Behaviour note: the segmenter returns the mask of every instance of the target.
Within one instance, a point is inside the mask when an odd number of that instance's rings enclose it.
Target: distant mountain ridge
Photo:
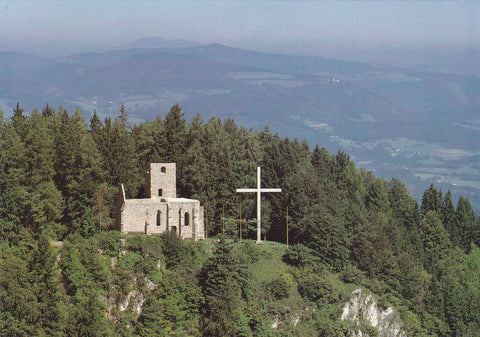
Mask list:
[[[432,182],[444,190],[451,189],[455,195],[461,194],[471,199],[474,206],[480,210],[480,119],[478,114],[480,105],[480,77],[473,76],[415,71],[401,68],[317,57],[264,53],[240,49],[218,44],[204,45],[189,41],[146,38],[132,43],[127,47],[108,51],[79,53],[64,57],[48,58],[16,53],[0,52],[0,105],[8,116],[18,101],[27,112],[48,102],[50,106],[63,105],[69,112],[80,106],[87,119],[95,108],[101,117],[116,116],[121,103],[125,103],[133,122],[153,119],[158,114],[165,114],[173,104],[180,103],[188,119],[198,113],[206,120],[214,116],[223,119],[231,117],[239,124],[260,129],[268,125],[272,131],[293,138],[307,139],[311,146],[318,144],[332,151],[343,150],[350,154],[360,165],[388,179],[393,176],[404,180],[417,199]]]
[[[202,44],[195,42],[181,39],[169,40],[157,37],[147,37],[133,42],[128,45],[129,48],[174,48],[197,47],[202,45]]]

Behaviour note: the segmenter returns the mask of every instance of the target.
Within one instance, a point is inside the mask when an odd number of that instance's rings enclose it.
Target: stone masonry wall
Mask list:
[[[190,199],[176,199],[163,202],[156,202],[151,199],[127,199],[124,205],[121,220],[121,232],[125,234],[143,233],[151,235],[160,234],[164,232],[168,229],[170,230],[174,229],[182,238],[196,240],[204,238],[204,232],[203,209],[200,205],[199,201]]]
[[[176,163],[151,163],[150,166],[149,176],[150,180],[149,184],[150,198],[176,198]],[[159,190],[161,190],[162,195],[159,195]]]
[[[149,193],[148,198],[142,199],[126,199],[123,184],[121,188],[120,209],[119,215],[120,229],[122,234],[128,234],[141,233],[149,235],[157,235],[169,230],[175,230],[179,236],[185,239],[199,240],[205,237],[203,208],[198,200],[182,198],[176,198],[176,163],[150,163],[150,172],[147,172],[147,185]]]

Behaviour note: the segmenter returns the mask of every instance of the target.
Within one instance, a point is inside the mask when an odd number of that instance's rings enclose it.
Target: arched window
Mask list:
[[[189,226],[190,222],[190,217],[188,212],[185,212],[184,216],[185,220],[184,218],[184,224],[185,226]]]
[[[166,168],[167,167],[163,166],[161,168],[161,173],[164,173],[162,174],[166,173]]]
[[[158,189],[158,196],[161,196],[159,197],[163,196],[163,190],[162,189]]]
[[[161,226],[161,211],[159,210],[157,211],[156,222],[156,226]]]

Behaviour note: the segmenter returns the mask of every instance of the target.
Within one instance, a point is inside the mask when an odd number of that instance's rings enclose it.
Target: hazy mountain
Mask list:
[[[271,71],[295,74],[306,74],[310,75],[321,74],[332,75],[332,72],[349,75],[368,72],[378,70],[377,67],[364,63],[344,61],[318,57],[289,55],[263,53],[252,51],[248,51],[230,47],[219,44],[211,44],[194,48],[187,48],[176,50],[177,53],[182,53],[206,57],[225,62],[236,64],[249,65]]]
[[[175,48],[194,47],[201,46],[201,44],[196,42],[185,40],[178,39],[174,40],[168,40],[157,37],[149,37],[143,39],[137,40],[131,43],[128,47],[133,48]]]
[[[239,124],[249,127],[262,128],[266,125],[283,136],[305,138],[313,146],[318,143],[332,151],[343,150],[352,155],[360,165],[388,179],[393,176],[403,179],[417,198],[433,182],[444,190],[451,189],[456,195],[460,193],[471,199],[476,208],[480,210],[480,119],[478,114],[480,105],[480,79],[476,76],[451,74],[440,72],[423,72],[394,67],[323,58],[263,53],[238,49],[217,44],[197,45],[188,41],[169,41],[153,38],[133,42],[129,48],[104,52],[75,54],[67,57],[49,59],[17,53],[0,53],[0,105],[9,114],[18,100],[27,112],[47,102],[52,106],[64,105],[70,112],[78,106],[84,111],[87,118],[95,108],[103,116],[116,116],[121,103],[125,103],[133,122],[155,118],[158,113],[165,114],[173,104],[178,103],[183,106],[187,119],[199,112],[205,120],[215,116],[224,119],[232,116]]]
[[[55,64],[56,62],[47,58],[30,54],[25,53],[11,52],[0,52],[0,73],[11,73],[15,72],[26,73],[38,71],[42,69]]]

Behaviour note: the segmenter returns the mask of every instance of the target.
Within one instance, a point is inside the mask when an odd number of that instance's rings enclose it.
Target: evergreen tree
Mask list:
[[[438,214],[435,211],[429,210],[420,223],[419,227],[421,236],[423,241],[424,249],[426,256],[426,266],[427,270],[432,271],[438,263],[438,262],[446,257],[451,244],[449,238],[449,234],[443,226]]]
[[[303,219],[304,233],[304,239],[296,242],[308,242],[308,247],[312,249],[324,264],[331,266],[334,270],[341,271],[347,262],[350,254],[350,249],[352,237],[345,226],[329,214],[325,214],[319,211],[315,211]]]
[[[89,291],[84,293],[83,291],[77,295],[74,302],[68,306],[68,314],[66,328],[66,334],[70,336],[85,336],[90,337],[105,336],[109,335],[104,312],[105,312],[105,304],[99,300],[99,293],[94,289],[89,289]]]
[[[103,159],[103,170],[106,183],[110,186],[118,189],[121,183],[125,185],[126,192],[129,197],[135,197],[144,181],[144,176],[140,174],[132,133],[122,126],[120,121],[117,119],[112,123],[111,118],[106,118],[103,125],[98,124],[94,119],[95,129],[91,129],[91,134]],[[109,200],[108,204],[113,206],[114,200]]]
[[[237,322],[241,316],[239,311],[241,303],[248,293],[248,273],[246,260],[228,244],[222,238],[213,255],[206,263],[203,269],[203,291],[205,296],[204,331],[204,336],[215,336],[236,335]]]
[[[465,278],[464,278],[466,301],[465,319],[468,324],[468,330],[471,335],[478,335],[480,332],[480,318],[477,314],[480,310],[480,248],[474,245],[464,261]]]
[[[88,131],[80,111],[77,109],[71,118],[65,110],[61,117],[61,124],[56,143],[56,183],[62,192],[65,204],[65,209],[63,215],[63,224],[71,231],[79,231],[84,234],[92,234],[94,230],[94,215],[93,211],[94,203],[94,196],[102,178],[102,164],[100,155],[90,133]],[[71,142],[72,138],[77,141]]]
[[[232,279],[232,275],[227,275],[226,278],[225,283],[219,286],[216,296],[207,298],[207,304],[209,316],[205,323],[203,336],[233,336],[238,335],[237,330],[238,322],[241,316],[238,311],[239,311],[241,302],[240,297],[241,291]]]
[[[198,316],[194,315],[199,309],[199,303],[195,303],[193,298],[187,296],[197,291],[200,295],[200,289],[196,283],[190,282],[192,278],[189,279],[186,275],[179,275],[175,272],[171,271],[166,271],[164,276],[147,300],[143,307],[138,326],[136,328],[136,334],[141,336],[164,335],[199,335]],[[178,282],[178,277],[183,279],[187,282]]]
[[[475,234],[476,216],[474,211],[468,198],[464,198],[460,196],[457,206],[455,216],[455,226],[452,232],[452,242],[456,245],[462,248],[466,252],[470,252],[471,244],[474,239]]]
[[[11,196],[15,205],[18,219],[26,226],[37,233],[46,228],[52,235],[60,219],[61,213],[63,208],[61,195],[56,187],[53,180],[55,171],[54,166],[55,158],[53,130],[49,127],[48,120],[44,118],[35,110],[30,116],[27,121],[29,125],[29,130],[22,145],[20,145],[18,157],[12,160],[17,161],[22,158],[22,162],[15,169],[11,171],[14,185]]]
[[[367,187],[366,205],[372,212],[386,212],[390,209],[390,205],[384,180],[380,178],[374,178],[372,174],[369,172],[366,177],[370,178],[366,181]]]
[[[96,110],[95,109],[93,115],[90,119],[90,123],[89,126],[91,134],[95,141],[96,143],[98,139],[96,139],[103,128],[103,124],[99,118]]]
[[[426,215],[428,211],[432,210],[436,212],[440,215],[442,214],[442,208],[443,204],[442,199],[442,192],[435,188],[433,184],[423,193],[422,202],[420,210],[422,215]]]
[[[35,293],[31,286],[29,275],[28,261],[19,256],[18,250],[8,249],[2,249],[0,256],[0,334],[3,336],[32,336],[43,332],[37,330],[37,323],[41,314],[36,304],[37,300]]]
[[[184,113],[181,108],[177,103],[176,105],[172,106],[169,113],[165,116],[165,134],[166,144],[167,150],[165,154],[165,162],[173,162],[182,163],[183,156],[185,151],[186,131],[186,122],[184,117]]]
[[[306,214],[310,212],[310,208],[318,199],[319,193],[323,193],[318,185],[316,178],[316,174],[311,164],[311,157],[307,143],[299,143],[296,139],[293,143],[287,139],[281,140],[278,134],[272,136],[267,128],[257,135],[260,139],[263,152],[262,165],[262,185],[269,187],[282,188],[282,194],[267,194],[263,197],[266,207],[262,206],[262,216],[267,215],[265,222],[262,218],[262,224],[267,224],[271,221],[271,227],[265,226],[261,226],[270,230],[269,237],[271,236],[273,240],[285,241],[286,208],[288,207],[290,216],[300,219]],[[269,213],[263,212],[263,208],[270,211]],[[302,211],[298,205],[304,205]],[[255,185],[255,179],[251,184]]]
[[[388,190],[389,202],[392,210],[393,216],[402,226],[406,228],[410,228],[416,224],[418,220],[419,216],[418,209],[418,204],[410,195],[404,183],[399,180],[393,177]]]
[[[111,216],[112,205],[111,202],[118,194],[118,188],[111,186],[104,182],[99,185],[94,192],[92,209],[93,215],[93,221],[97,227],[100,231],[107,230],[115,229],[114,226],[115,226],[114,221]]]
[[[30,267],[32,274],[34,289],[37,295],[38,307],[41,315],[36,324],[49,336],[61,336],[65,318],[65,314],[64,299],[60,291],[60,285],[58,281],[59,270],[56,265],[56,257],[50,244],[45,234],[42,234],[37,242],[37,246],[33,253],[33,260]]]
[[[132,131],[132,136],[135,142],[136,152],[138,157],[139,167],[145,172],[149,170],[149,163],[163,162],[165,159],[167,148],[165,133],[164,121],[158,116],[155,120],[146,122],[135,126]]]
[[[455,207],[453,203],[452,196],[450,191],[447,191],[443,202],[442,213],[443,224],[446,230],[452,235],[455,227]]]
[[[129,115],[126,109],[126,107],[124,103],[123,102],[120,108],[120,114],[118,117],[119,120],[122,127],[127,128],[129,128],[129,124],[128,121]]]
[[[317,144],[312,154],[312,164],[315,168],[319,174],[319,175],[326,176],[330,170],[330,164],[331,158],[330,154],[327,149],[323,148],[320,149],[318,145]]]
[[[20,231],[22,212],[22,208],[17,199],[19,193],[23,194],[25,189],[21,186],[23,174],[25,172],[24,145],[12,122],[2,126],[0,142],[1,142],[0,161],[1,168],[0,175],[1,179],[0,184],[1,189],[0,198],[0,215],[1,233],[2,239],[10,239]]]
[[[209,164],[205,156],[205,143],[204,145],[205,127],[203,121],[198,114],[190,122],[186,147],[187,149],[185,160],[185,165],[183,181],[183,187],[181,193],[186,196],[201,200],[204,205],[207,200],[206,193],[207,186],[206,181],[209,176]]]
[[[20,107],[20,105],[17,101],[16,107],[13,111],[13,116],[11,117],[13,124],[13,128],[15,129],[21,140],[24,140],[26,133],[28,129],[26,124],[27,118],[23,113],[24,109]]]
[[[472,296],[472,293],[465,286],[466,282],[470,283],[473,279],[467,280],[465,272],[465,254],[458,248],[454,248],[449,253],[446,259],[442,260],[440,264],[438,273],[444,301],[444,310],[445,320],[449,327],[448,335],[457,336],[476,335],[475,332],[467,333],[471,328],[476,329],[477,335],[479,331],[478,308],[478,297]],[[472,308],[472,299],[477,302]],[[472,319],[472,313],[476,317]]]
[[[56,113],[55,110],[50,107],[48,103],[47,103],[45,107],[42,110],[42,116],[46,118],[52,118],[55,114]]]

